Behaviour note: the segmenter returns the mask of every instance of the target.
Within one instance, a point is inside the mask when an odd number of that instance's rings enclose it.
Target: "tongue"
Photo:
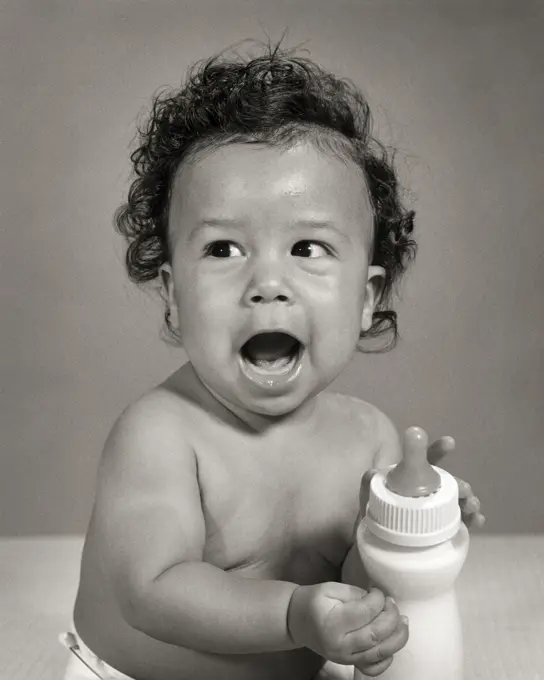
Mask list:
[[[285,358],[289,358],[294,352],[299,342],[293,337],[281,332],[272,332],[257,335],[250,339],[244,346],[244,353],[252,362],[273,362]]]

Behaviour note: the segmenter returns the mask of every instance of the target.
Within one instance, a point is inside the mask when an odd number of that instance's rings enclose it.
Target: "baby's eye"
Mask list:
[[[242,256],[241,248],[232,241],[217,241],[208,245],[205,249],[205,255],[217,258],[221,258],[238,257]]]
[[[331,253],[330,249],[325,245],[314,241],[304,240],[296,243],[293,247],[291,253],[293,256],[313,259],[330,255]]]

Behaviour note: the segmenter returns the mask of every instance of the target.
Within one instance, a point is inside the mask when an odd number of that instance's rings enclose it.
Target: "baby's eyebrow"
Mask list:
[[[199,221],[197,226],[224,226],[241,225],[240,221],[235,218],[211,218],[207,219],[203,219]]]
[[[300,219],[294,222],[294,226],[301,226],[313,228],[318,229],[327,229],[335,231],[341,233],[337,226],[333,222],[329,220],[309,219]]]
[[[349,235],[335,224],[333,221],[324,219],[305,218],[307,219],[300,219],[294,222],[294,226],[303,227],[308,227],[317,231],[322,230],[333,232],[344,241],[352,242]]]
[[[193,227],[189,233],[188,238],[191,241],[204,227],[210,227],[219,228],[229,226],[244,226],[239,220],[232,218],[204,218],[206,219],[199,220]]]
[[[222,218],[217,218],[206,218],[199,220],[191,230],[189,234],[189,240],[192,240],[201,229],[207,227],[217,228],[226,227],[245,227],[245,223],[235,218],[226,217]],[[349,240],[349,237],[340,229],[336,225],[333,221],[325,219],[311,218],[302,218],[291,223],[291,227],[304,227],[318,230],[325,230],[332,231],[342,238]]]

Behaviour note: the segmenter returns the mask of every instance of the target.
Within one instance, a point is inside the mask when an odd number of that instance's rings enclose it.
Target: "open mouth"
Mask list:
[[[296,337],[284,332],[265,332],[254,335],[241,347],[241,355],[243,360],[252,366],[256,372],[264,374],[277,374],[288,373],[297,362],[303,351],[303,345]]]

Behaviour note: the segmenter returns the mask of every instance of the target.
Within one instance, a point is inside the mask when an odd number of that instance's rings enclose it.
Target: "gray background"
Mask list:
[[[395,352],[379,356],[359,356],[334,386],[375,403],[392,417],[400,429],[419,423],[432,435],[453,434],[459,446],[445,467],[473,483],[488,518],[487,532],[544,531],[543,389],[544,289],[543,232],[544,6],[541,2],[301,0],[249,1],[2,0],[0,17],[1,121],[1,408],[0,535],[83,532],[92,502],[94,472],[107,431],[126,404],[182,363],[185,355],[160,341],[161,305],[129,284],[122,267],[123,247],[112,227],[112,215],[128,187],[128,151],[138,114],[158,86],[178,84],[190,64],[244,38],[278,39],[287,27],[286,46],[305,44],[314,59],[361,85],[372,104],[378,136],[399,149],[398,166],[416,215],[420,257],[405,282],[398,307],[402,340]]]

